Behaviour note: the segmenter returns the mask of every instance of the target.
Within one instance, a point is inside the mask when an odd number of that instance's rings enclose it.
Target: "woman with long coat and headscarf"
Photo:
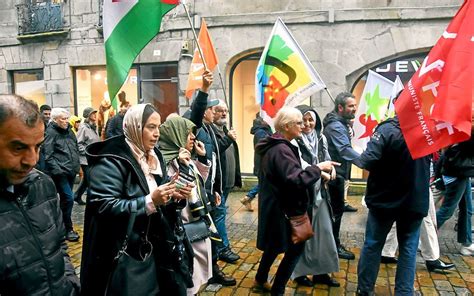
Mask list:
[[[185,236],[179,212],[185,202],[183,199],[190,196],[191,188],[187,186],[178,190],[174,182],[169,182],[161,153],[155,146],[159,138],[160,116],[150,104],[139,104],[129,109],[124,118],[124,135],[111,138],[105,141],[92,144],[86,150],[91,174],[89,198],[85,213],[84,237],[81,268],[82,295],[104,295],[108,279],[112,271],[114,258],[124,242],[133,204],[137,204],[137,213],[126,251],[134,258],[139,258],[140,246],[145,239],[153,245],[152,255],[156,266],[156,274],[151,278],[143,278],[144,283],[148,281],[157,281],[161,295],[186,295],[187,288],[192,286],[191,272],[192,268],[192,249]]]
[[[331,179],[331,175],[322,173],[322,178],[315,183],[314,187],[309,190],[310,198],[308,213],[311,218],[313,229],[316,235],[307,241],[302,255],[299,260],[296,266],[292,276],[298,284],[306,286],[313,286],[313,284],[323,284],[334,287],[341,286],[338,282],[329,276],[330,273],[339,271],[339,263],[337,250],[332,231],[332,215],[328,193],[325,187],[325,183]],[[324,161],[331,160],[328,151],[326,138],[322,133],[322,123],[319,116],[315,110],[306,105],[301,105],[296,107],[303,115],[303,126],[301,138],[295,139],[295,144],[299,147],[302,166],[305,167]],[[308,279],[307,275],[313,275],[312,282]],[[332,171],[332,178],[335,178],[335,171]]]
[[[200,232],[207,230],[209,235],[200,236],[196,230],[197,237],[189,237],[194,252],[193,277],[193,281],[194,287],[188,289],[188,295],[193,295],[197,294],[203,285],[207,283],[212,276],[212,259],[210,233],[218,234],[209,212],[210,208],[210,203],[207,197],[204,184],[208,176],[211,163],[206,159],[206,151],[203,143],[195,139],[196,127],[194,123],[187,119],[177,116],[173,116],[168,118],[160,128],[160,135],[159,146],[167,166],[167,173],[170,178],[175,178],[178,187],[189,182],[193,184],[191,195],[181,213],[185,229],[192,224],[196,227],[198,227]],[[201,226],[205,227],[203,230]]]
[[[312,187],[320,178],[323,171],[330,172],[333,168],[334,163],[330,161],[323,162],[302,168],[298,149],[290,141],[301,136],[303,123],[301,112],[294,107],[283,107],[278,112],[274,121],[276,133],[260,141],[256,148],[257,153],[261,155],[261,166],[259,172],[260,187],[259,192],[257,248],[263,251],[262,257],[255,277],[254,292],[267,292],[271,290],[272,295],[283,295],[288,281],[304,248],[304,242],[294,244],[291,238],[291,229],[289,217],[302,215],[307,211],[309,203],[308,189]],[[272,264],[280,252],[285,254],[277,270],[271,289],[268,283],[268,274]]]

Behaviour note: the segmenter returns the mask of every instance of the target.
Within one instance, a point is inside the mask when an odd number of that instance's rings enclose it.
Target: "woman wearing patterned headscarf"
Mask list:
[[[193,295],[197,294],[202,286],[207,283],[212,276],[212,264],[211,243],[210,239],[215,239],[220,240],[215,227],[209,214],[210,207],[210,203],[207,197],[204,185],[209,173],[210,163],[205,156],[206,152],[203,143],[195,139],[196,127],[194,123],[187,119],[177,116],[173,116],[168,118],[160,128],[160,137],[159,146],[168,167],[168,176],[176,178],[176,186],[182,186],[187,183],[192,183],[193,185],[191,196],[188,200],[186,207],[182,211],[182,219],[194,252],[193,288],[188,289],[188,295]],[[198,159],[194,160],[192,156],[195,153]],[[189,230],[194,228],[194,232]]]
[[[156,275],[151,278],[143,278],[143,282],[156,281],[161,292],[174,291],[174,295],[186,295],[186,289],[192,286],[191,272],[192,268],[192,249],[185,237],[179,211],[191,193],[191,185],[177,189],[175,183],[167,178],[164,162],[160,152],[155,146],[159,138],[160,116],[152,106],[147,104],[139,104],[129,109],[124,118],[124,135],[111,138],[105,141],[92,144],[86,150],[90,171],[90,194],[85,213],[84,237],[81,268],[82,294],[87,295],[104,295],[108,278],[112,270],[113,260],[125,238],[132,205],[137,205],[136,218],[126,251],[134,258],[139,258],[142,253],[143,242],[151,243],[153,250],[152,254],[156,267]]]

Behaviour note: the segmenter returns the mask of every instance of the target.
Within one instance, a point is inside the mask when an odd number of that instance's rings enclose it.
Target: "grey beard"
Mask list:
[[[219,119],[215,124],[221,127],[226,126],[227,126],[227,120],[225,119]]]

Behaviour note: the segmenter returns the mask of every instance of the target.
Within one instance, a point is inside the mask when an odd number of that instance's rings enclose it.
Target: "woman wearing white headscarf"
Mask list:
[[[143,281],[157,281],[162,295],[173,291],[173,295],[186,295],[186,289],[192,286],[191,272],[192,268],[192,250],[185,236],[179,213],[186,201],[180,199],[189,197],[192,188],[186,186],[178,191],[173,181],[169,182],[165,170],[164,162],[160,152],[155,146],[159,138],[160,116],[152,106],[147,104],[139,104],[129,109],[124,118],[124,135],[111,138],[105,141],[92,144],[86,150],[91,175],[89,200],[86,207],[81,271],[82,293],[86,295],[104,295],[108,277],[112,270],[113,260],[124,240],[131,211],[131,203],[137,203],[137,213],[132,233],[129,238],[127,253],[138,259],[139,246],[146,239],[153,245],[153,255],[156,267],[156,278],[143,278]]]
[[[292,277],[298,284],[306,286],[313,286],[313,284],[325,284],[329,286],[337,287],[341,285],[334,279],[329,276],[330,273],[339,271],[339,263],[337,251],[332,231],[332,215],[325,184],[331,177],[323,172],[322,177],[314,186],[310,192],[312,198],[310,201],[309,214],[312,218],[312,223],[315,234],[311,239],[306,242],[304,251],[299,260],[293,273]],[[301,105],[296,107],[303,115],[303,121],[304,125],[301,137],[292,142],[299,147],[301,161],[303,167],[330,160],[326,140],[321,131],[322,127],[321,121],[316,111],[307,105]],[[307,275],[313,275],[313,281],[308,280]],[[332,172],[335,178],[335,169]]]

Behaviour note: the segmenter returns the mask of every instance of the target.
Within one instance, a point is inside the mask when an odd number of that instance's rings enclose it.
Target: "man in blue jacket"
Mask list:
[[[365,200],[369,211],[366,228],[365,240],[358,265],[358,284],[357,295],[372,295],[379,268],[381,257],[381,253],[386,237],[395,221],[397,225],[397,235],[399,239],[399,256],[395,280],[395,295],[413,295],[414,291],[413,287],[415,274],[416,256],[422,219],[427,215],[429,204],[429,170],[430,162],[429,157],[418,158],[414,160],[411,156],[401,131],[398,116],[379,124],[365,150],[358,160],[360,166],[370,172],[367,184]]]
[[[327,139],[328,143],[328,150],[332,160],[342,164],[336,167],[336,178],[328,183],[328,187],[331,198],[331,205],[333,212],[334,219],[333,226],[333,232],[338,252],[338,258],[352,260],[355,258],[354,254],[341,245],[339,237],[341,222],[344,211],[345,182],[350,179],[351,169],[352,162],[360,167],[358,161],[359,153],[354,150],[351,145],[351,140],[352,128],[349,122],[355,117],[356,107],[356,101],[353,95],[348,92],[343,92],[338,94],[335,100],[335,109],[331,112],[327,114],[323,121],[324,128],[323,132]]]

